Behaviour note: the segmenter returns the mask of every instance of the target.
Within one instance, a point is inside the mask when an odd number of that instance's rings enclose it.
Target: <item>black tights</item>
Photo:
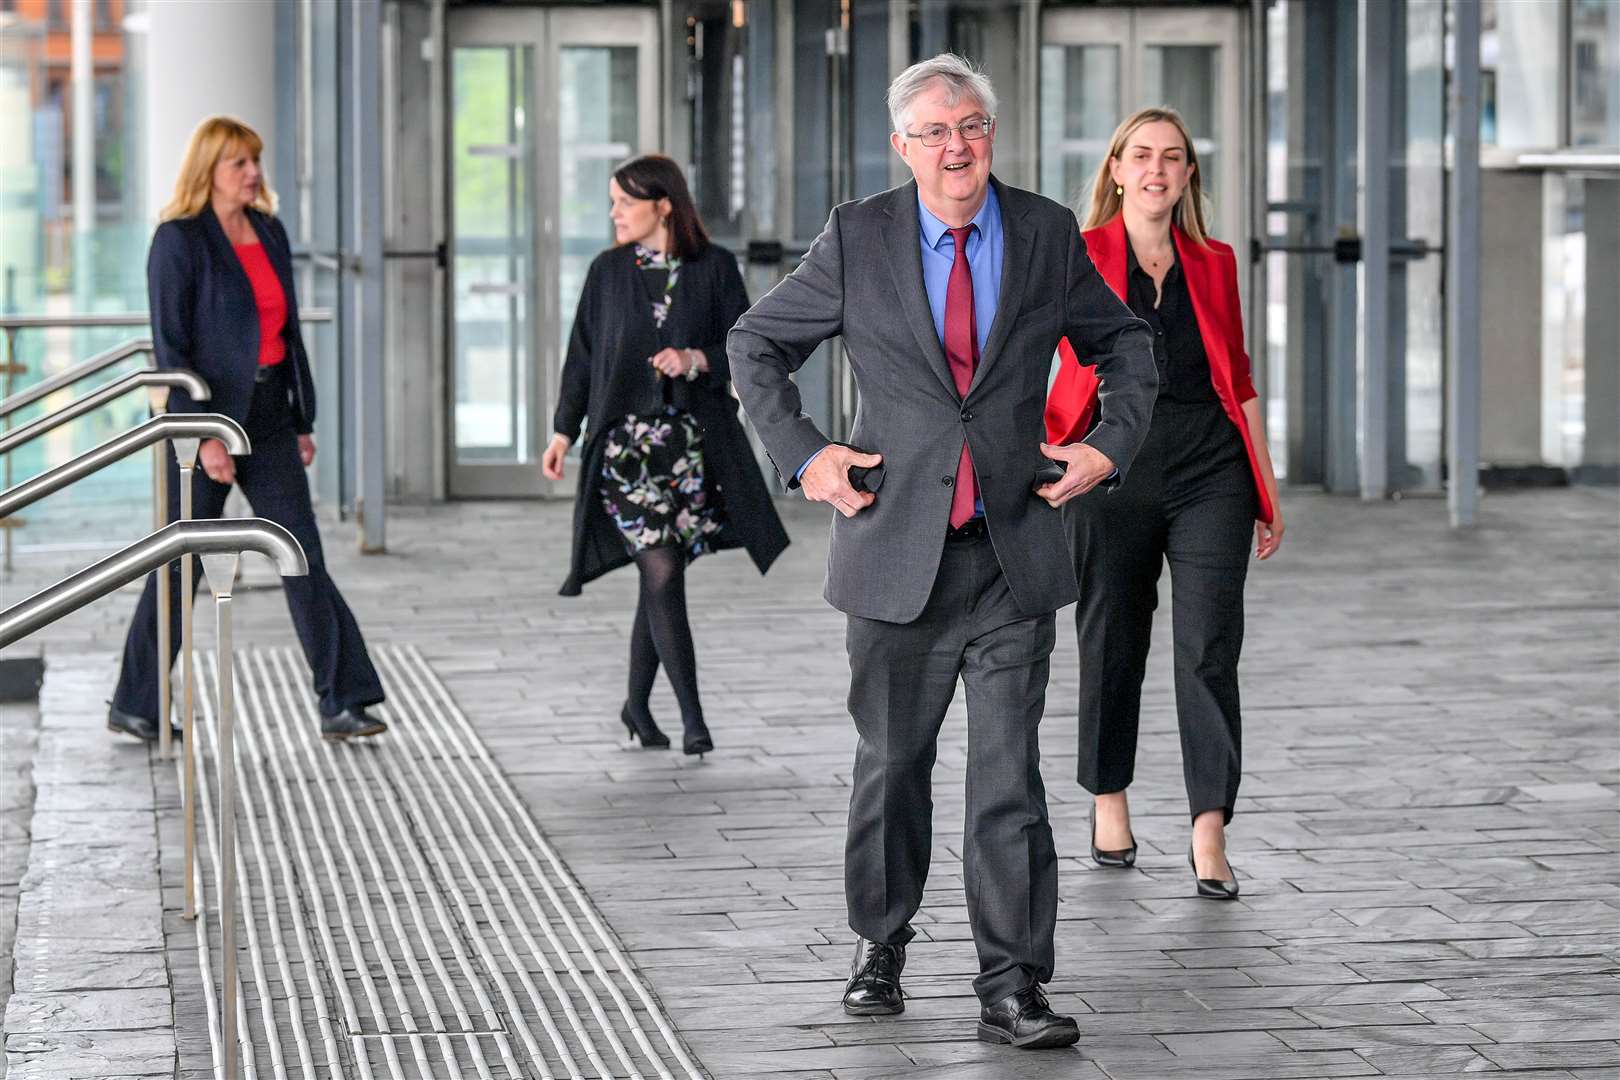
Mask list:
[[[667,672],[686,724],[703,722],[703,712],[699,696],[694,647],[688,622],[685,591],[686,556],[682,548],[658,547],[644,551],[635,559],[640,575],[640,592],[631,636],[628,688],[630,706],[645,714],[660,662]]]

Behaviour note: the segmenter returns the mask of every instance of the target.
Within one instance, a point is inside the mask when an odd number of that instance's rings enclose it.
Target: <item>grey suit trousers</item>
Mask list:
[[[929,868],[932,833],[931,774],[939,731],[960,677],[965,686],[969,729],[963,871],[969,918],[981,968],[974,989],[985,1004],[1052,976],[1057,895],[1057,864],[1039,766],[1038,734],[1055,635],[1054,613],[1026,617],[1015,602],[989,540],[947,541],[933,589],[919,618],[904,624],[848,616],[847,645],[852,673],[849,705],[859,736],[849,814],[845,877],[850,926],[865,939],[896,945],[910,940]]]

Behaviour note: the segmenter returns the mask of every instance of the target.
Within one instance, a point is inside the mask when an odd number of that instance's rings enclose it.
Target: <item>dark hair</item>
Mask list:
[[[679,259],[697,256],[709,245],[709,239],[681,169],[673,159],[661,154],[647,154],[628,160],[614,172],[613,178],[624,192],[633,198],[645,200],[669,199],[672,208],[668,223],[670,255]]]

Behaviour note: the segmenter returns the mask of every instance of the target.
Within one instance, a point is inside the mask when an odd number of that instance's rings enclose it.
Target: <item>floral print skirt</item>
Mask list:
[[[632,556],[655,547],[676,546],[686,550],[690,559],[709,551],[720,528],[720,510],[711,501],[705,486],[702,429],[690,414],[667,405],[661,414],[649,416],[627,415],[608,431],[604,450],[600,494],[605,510],[614,521]]]

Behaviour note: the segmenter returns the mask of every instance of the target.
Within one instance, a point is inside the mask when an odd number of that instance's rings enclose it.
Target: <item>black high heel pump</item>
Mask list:
[[[1198,876],[1192,845],[1188,852],[1188,866],[1192,867],[1196,883],[1197,895],[1202,898],[1221,900],[1233,900],[1239,896],[1239,885],[1235,878],[1235,869],[1231,868],[1229,859],[1228,864],[1229,871],[1233,874],[1233,879],[1206,879]]]
[[[711,736],[704,722],[700,719],[684,722],[683,753],[687,755],[702,755],[713,750],[713,744]]]
[[[667,749],[671,744],[670,739],[659,729],[650,713],[633,713],[627,701],[621,710],[620,719],[630,733],[630,742],[635,742],[638,738],[645,749]]]
[[[1136,860],[1138,847],[1134,839],[1134,831],[1130,848],[1115,850],[1103,850],[1096,847],[1095,804],[1091,811],[1091,854],[1093,859],[1099,866],[1107,868],[1132,868]]]

